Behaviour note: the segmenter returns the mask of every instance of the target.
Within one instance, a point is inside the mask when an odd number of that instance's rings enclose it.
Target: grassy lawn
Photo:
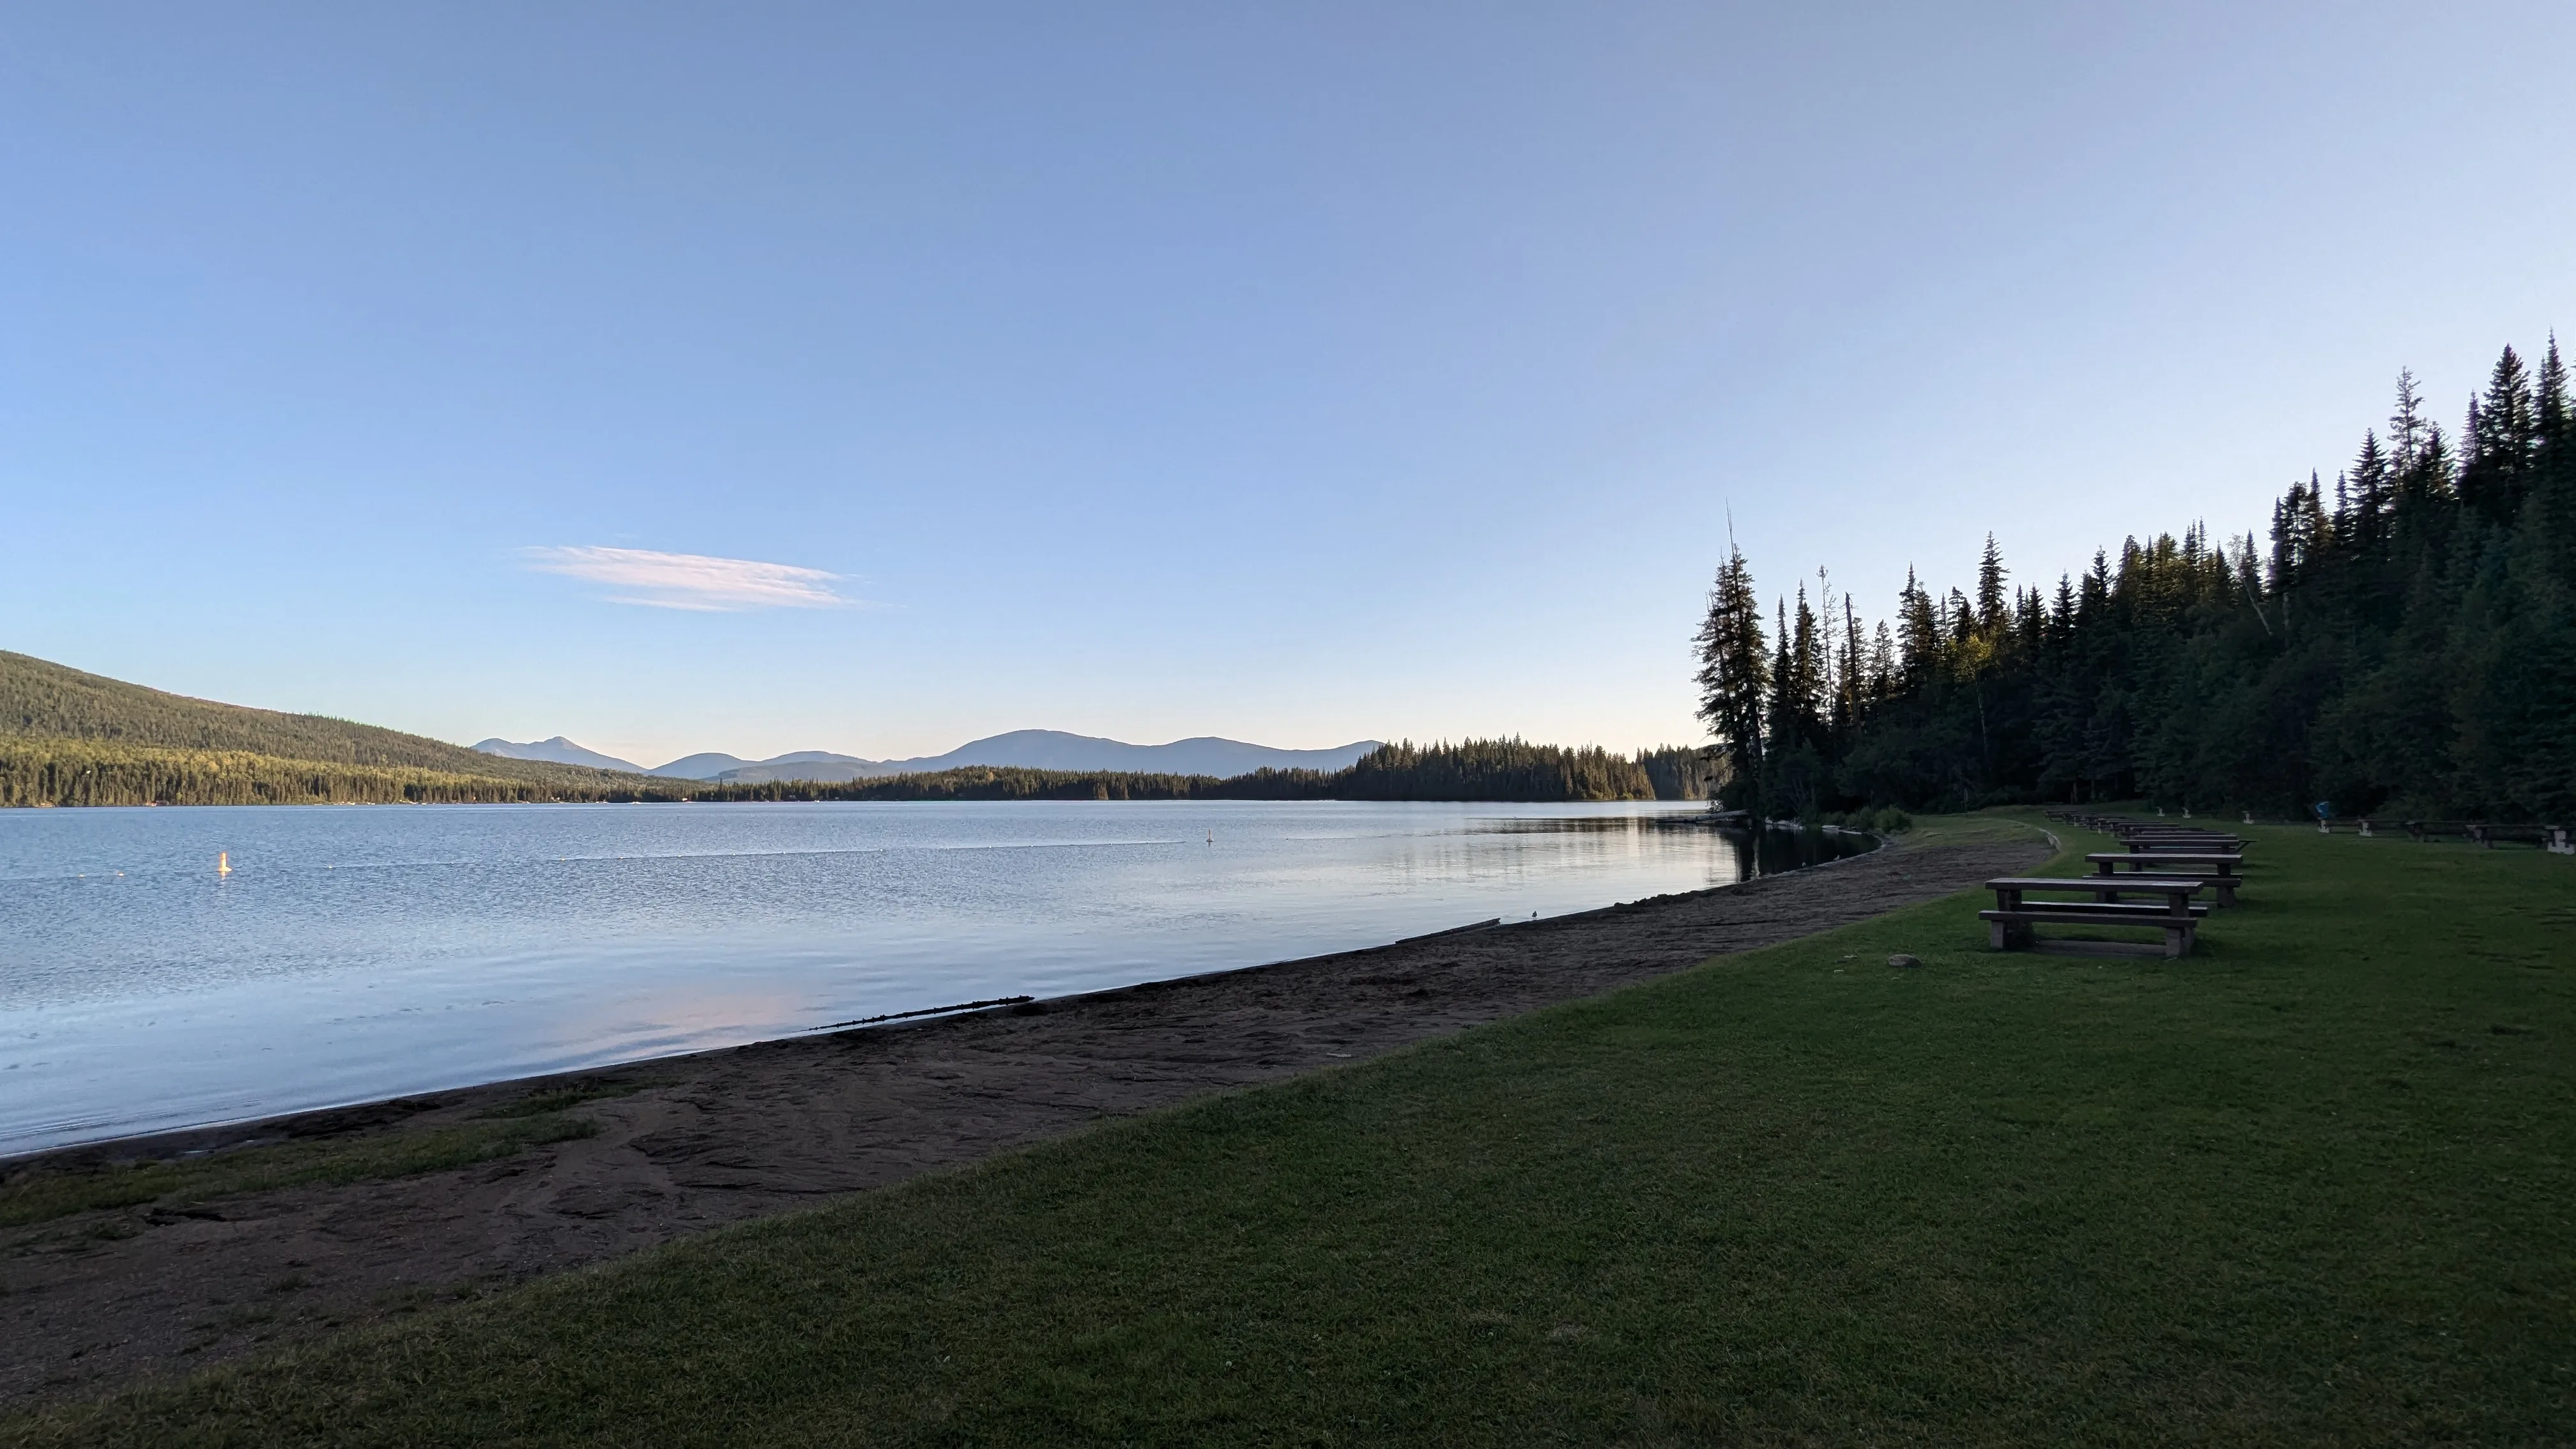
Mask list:
[[[2568,1443],[2576,1430],[2576,860],[2261,828],[2245,906],[2212,918],[2197,955],[2177,962],[1990,954],[1965,896],[1362,1064],[1095,1130],[1061,1142],[99,1404],[0,1425],[0,1437],[44,1443],[1141,1444]]]

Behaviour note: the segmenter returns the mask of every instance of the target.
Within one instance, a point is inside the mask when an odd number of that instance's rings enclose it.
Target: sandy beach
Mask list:
[[[350,1138],[460,1122],[534,1093],[605,1082],[627,1092],[576,1107],[600,1132],[466,1169],[381,1181],[246,1194],[188,1207],[97,1210],[0,1233],[0,1404],[96,1393],[141,1376],[189,1371],[239,1354],[620,1256],[710,1228],[777,1213],[1199,1096],[1374,1057],[1409,1044],[1857,920],[2031,865],[2049,852],[2037,839],[2026,844],[1895,847],[1808,871],[1572,915],[1051,1001],[817,1035],[623,1067],[42,1154],[0,1167],[11,1180],[263,1142]]]

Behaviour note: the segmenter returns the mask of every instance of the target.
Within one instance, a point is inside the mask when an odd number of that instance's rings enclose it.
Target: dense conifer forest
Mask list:
[[[497,775],[295,759],[238,750],[177,749],[79,740],[0,738],[0,806],[472,803],[525,802],[564,799],[634,798],[603,785],[561,785]]]
[[[2453,438],[2432,420],[2412,376],[2401,372],[2387,428],[2366,430],[2348,466],[2292,485],[2273,509],[2268,537],[2215,538],[2203,527],[2127,542],[2045,587],[2015,587],[1991,535],[1971,591],[1934,592],[1909,575],[1891,623],[1865,625],[1852,599],[1802,585],[1765,608],[1739,551],[1721,565],[1698,638],[1701,705],[1728,804],[1810,816],[1881,804],[1938,809],[2006,802],[2145,798],[2169,807],[2303,815],[2323,801],[2337,813],[2564,821],[2576,816],[2576,430],[2565,372],[2554,337],[2536,369],[2507,347]]]
[[[1594,801],[1655,798],[1654,782],[1641,762],[1594,747],[1577,749],[1532,745],[1515,738],[1420,746],[1407,742],[1383,746],[1333,778],[1334,798],[1376,800],[1460,800]]]
[[[239,777],[249,757],[411,775],[436,775],[532,787],[591,789],[608,782],[637,786],[652,777],[612,774],[580,767],[506,759],[428,738],[324,716],[279,712],[195,699],[88,673],[22,654],[0,650],[0,774],[14,791],[46,771],[101,771],[118,780],[144,768],[177,771],[187,790],[205,787],[211,759],[181,756],[228,757],[221,769]],[[364,786],[349,778],[360,794],[325,798],[376,799],[382,781],[371,775]],[[275,787],[294,793],[282,777]],[[516,792],[490,798],[523,798]]]

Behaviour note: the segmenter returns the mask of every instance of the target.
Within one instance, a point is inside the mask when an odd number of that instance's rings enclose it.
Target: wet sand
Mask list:
[[[531,1092],[610,1079],[640,1089],[571,1109],[600,1123],[601,1133],[464,1169],[395,1180],[247,1194],[186,1208],[100,1210],[0,1234],[0,1408],[103,1391],[146,1374],[188,1371],[252,1350],[622,1255],[697,1231],[794,1208],[1199,1096],[1342,1063],[1868,917],[2028,868],[2050,852],[2031,844],[1891,848],[1790,875],[1574,915],[1032,1004],[833,1033],[257,1123],[66,1150],[6,1164],[11,1177],[284,1139],[328,1139],[459,1122]]]

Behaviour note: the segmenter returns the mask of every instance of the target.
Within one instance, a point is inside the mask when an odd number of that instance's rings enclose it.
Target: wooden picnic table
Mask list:
[[[2121,843],[2132,853],[2157,854],[2219,851],[2242,854],[2247,842],[2240,837],[2221,835],[2197,836],[2124,836]]]
[[[2243,860],[2241,852],[2209,851],[2157,851],[2143,852],[2095,852],[2085,858],[2096,867],[2097,878],[2122,875],[2124,882],[2130,877],[2120,870],[2124,864],[2140,875],[2149,872],[2185,879],[2201,878],[2213,889],[2219,907],[2231,907],[2236,904],[2236,889],[2242,879],[2239,870]],[[2182,867],[2200,867],[2197,871]]]
[[[2163,956],[2174,959],[2190,952],[2198,924],[2211,908],[2193,903],[2192,897],[2211,885],[2207,877],[2157,877],[2123,875],[2115,887],[2104,887],[2100,877],[2003,877],[1985,882],[1996,893],[1997,907],[1978,913],[1990,926],[1990,944],[1997,950],[2037,947],[2031,926],[2042,923],[2140,926],[2164,931]],[[2078,901],[2028,901],[2029,894],[2076,892],[2095,898]],[[2162,902],[2130,902],[2117,899],[2122,894],[2161,896]]]
[[[2565,826],[2549,824],[2496,824],[2486,822],[2365,818],[2354,821],[2360,835],[2368,837],[2402,831],[2419,842],[2447,838],[2462,838],[2491,848],[2500,843],[2528,843],[2555,853],[2576,854],[2576,833]]]

